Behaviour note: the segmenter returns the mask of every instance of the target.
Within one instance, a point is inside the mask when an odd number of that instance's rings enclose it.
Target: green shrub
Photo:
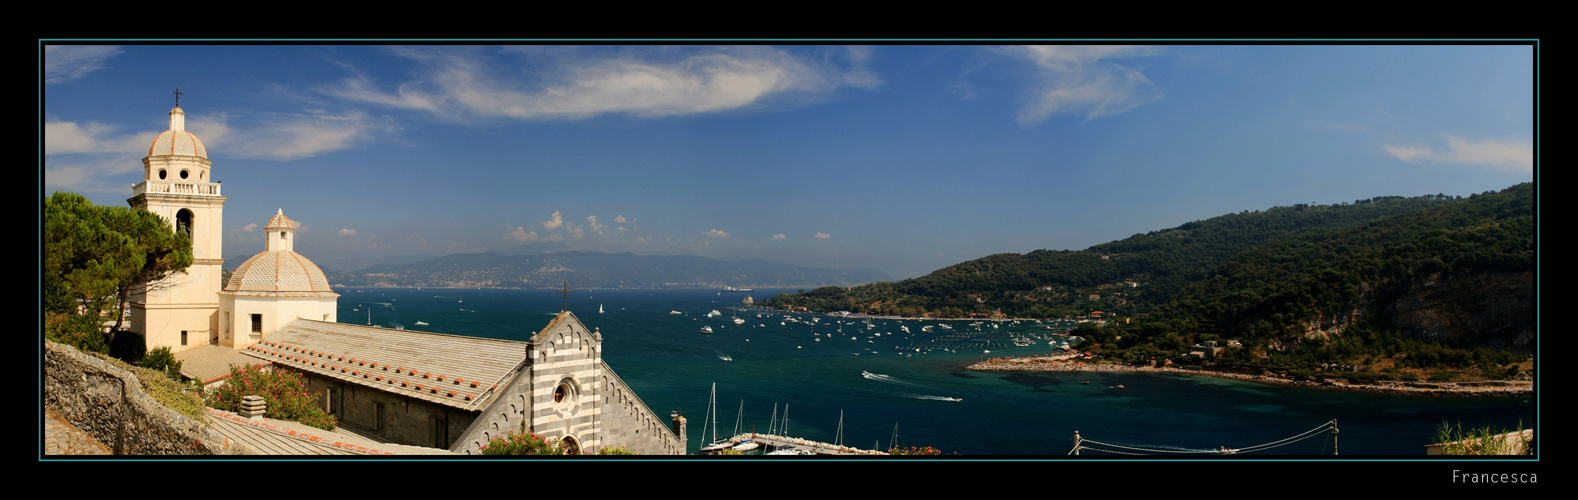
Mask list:
[[[635,455],[637,454],[622,447],[601,447],[596,454],[599,455]]]
[[[148,351],[137,365],[148,369],[161,371],[172,380],[181,381],[180,369],[183,363],[174,357],[169,347],[161,347]],[[120,335],[125,335],[130,332],[123,332],[116,337],[118,343]]]
[[[242,369],[231,365],[230,375],[222,386],[209,392],[207,397],[208,405],[215,408],[232,412],[239,411],[241,401],[244,396],[255,395],[263,397],[267,406],[265,416],[269,418],[292,421],[320,429],[334,430],[336,419],[325,412],[318,404],[318,399],[307,391],[300,375],[282,370],[264,370],[257,365],[248,365]]]
[[[1520,421],[1515,431],[1498,431],[1486,426],[1476,429],[1464,430],[1461,422],[1453,426],[1444,421],[1437,429],[1436,443],[1443,445],[1443,455],[1533,455],[1532,435],[1523,435],[1524,429]],[[1519,434],[1513,443],[1501,437],[1510,432]]]
[[[105,354],[110,352],[108,342],[100,331],[100,322],[97,317],[70,313],[45,313],[45,338],[58,343],[69,345],[81,352],[91,352]]]

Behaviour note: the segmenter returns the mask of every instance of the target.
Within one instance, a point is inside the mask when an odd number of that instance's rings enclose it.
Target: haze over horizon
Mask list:
[[[226,200],[224,256],[262,252],[261,226],[278,210],[302,224],[294,249],[319,262],[458,253],[582,250],[647,255],[696,255],[735,262],[755,258],[801,266],[879,269],[901,280],[990,254],[1075,249],[1224,214],[1300,203],[1333,204],[1380,196],[1461,195],[1497,190],[1534,179],[1535,59],[1531,45],[833,46],[55,45],[40,41],[43,196],[61,189],[81,193],[100,205],[126,206],[151,139],[166,128],[177,85],[188,128],[205,143]]]

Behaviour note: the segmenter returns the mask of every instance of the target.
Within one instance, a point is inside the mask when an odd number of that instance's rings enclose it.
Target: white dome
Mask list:
[[[334,297],[339,295],[333,292],[325,275],[316,265],[303,256],[292,251],[266,251],[253,256],[238,267],[225,288],[225,292],[247,295],[272,295]]]
[[[176,155],[198,156],[207,159],[206,149],[202,141],[193,134],[184,129],[184,111],[177,106],[170,111],[171,125],[170,129],[162,133],[151,143],[147,156]]]

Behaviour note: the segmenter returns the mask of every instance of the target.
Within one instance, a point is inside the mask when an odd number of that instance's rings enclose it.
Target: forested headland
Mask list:
[[[1299,374],[1337,370],[1356,380],[1408,373],[1438,380],[1511,377],[1528,368],[1534,333],[1534,188],[1528,183],[1472,196],[1380,197],[1333,205],[1296,205],[1220,216],[1074,251],[1039,250],[1025,254],[1000,254],[962,263],[914,279],[849,288],[829,287],[772,297],[765,306],[888,315],[946,317],[1082,318],[1102,321],[1081,324],[1091,352],[1105,359],[1129,362],[1209,363],[1219,368]],[[1214,339],[1234,345],[1209,361],[1188,355],[1192,346]]]

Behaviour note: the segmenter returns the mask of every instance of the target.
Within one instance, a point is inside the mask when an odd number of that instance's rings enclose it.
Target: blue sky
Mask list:
[[[295,250],[324,265],[397,255],[571,250],[698,255],[732,261],[759,258],[798,265],[877,268],[902,279],[989,254],[1074,249],[1232,212],[1299,203],[1337,203],[1383,195],[1470,195],[1533,180],[1534,54],[1529,45],[1199,45],[1101,46],[887,45],[866,46],[52,45],[42,44],[43,195],[62,189],[84,194],[100,205],[126,206],[151,139],[166,128],[178,85],[189,129],[204,141],[226,196],[224,256],[249,255],[264,250],[259,228],[279,209],[302,224]]]

